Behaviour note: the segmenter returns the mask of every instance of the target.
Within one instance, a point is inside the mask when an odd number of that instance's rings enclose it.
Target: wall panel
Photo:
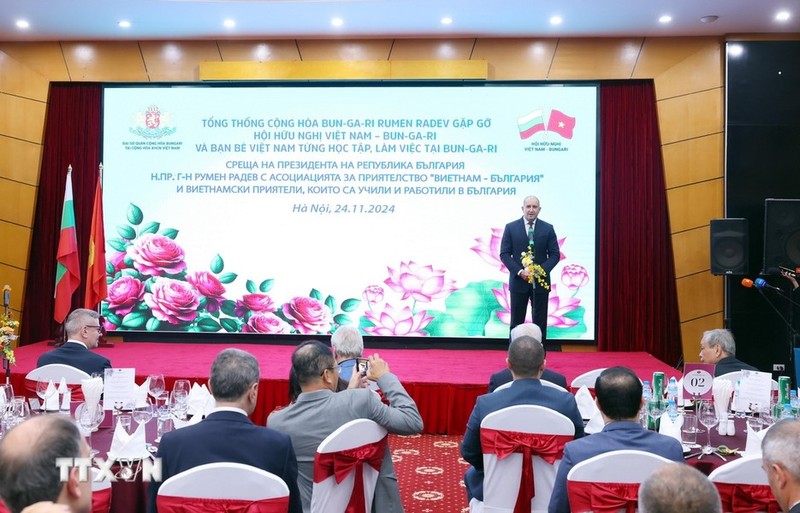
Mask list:
[[[319,40],[297,41],[300,56],[302,61],[343,61],[388,60],[392,46],[392,39],[377,39],[375,40],[337,40],[333,41],[327,40]],[[428,57],[417,57],[421,59]]]
[[[38,185],[42,145],[4,136],[0,136],[0,177],[34,186]]]
[[[680,317],[685,322],[723,311],[723,277],[710,275],[712,274],[704,272],[676,279]],[[715,327],[723,327],[719,325]]]
[[[472,59],[473,49],[476,45],[476,40],[472,38],[465,39],[420,40],[408,39],[399,39],[394,41],[389,59],[393,61],[398,60],[457,60]]]
[[[46,106],[45,103],[16,96],[0,93],[0,134],[10,137],[34,143],[40,143],[42,138]]]
[[[2,190],[3,200],[0,204],[0,219],[15,224],[27,227],[32,227],[35,207],[37,187],[33,187],[25,184],[4,179],[0,179],[0,192]],[[20,241],[14,241],[15,244]]]
[[[0,244],[0,262],[9,266],[21,269],[27,268],[28,252],[29,252],[32,228],[13,224],[4,221],[0,221],[0,240],[7,241],[13,241],[13,243],[8,243]]]
[[[204,61],[217,62],[221,61],[219,49],[214,41],[182,41],[178,42],[144,41],[139,43],[147,72],[150,81],[157,82],[166,82],[197,81],[199,77],[199,63]]]
[[[148,78],[139,46],[136,42],[131,41],[121,42],[66,42],[62,43],[65,58],[71,81],[105,81],[118,82],[134,81],[148,82]]]
[[[544,80],[548,78],[548,74],[554,55],[558,40],[554,39],[478,39],[471,58],[486,60],[489,64],[490,79],[499,80]]]
[[[671,229],[673,233],[701,227],[709,224],[709,220],[723,216],[723,198],[722,179],[718,179],[673,189],[667,191],[667,199],[669,208]]]
[[[724,70],[721,51],[722,42],[715,38],[659,38],[645,40],[634,74],[635,78],[655,77],[655,82],[658,100],[689,94],[700,91],[722,87],[724,83]]]
[[[251,61],[256,62],[279,61],[300,61],[300,54],[296,40],[258,41],[226,41],[217,41],[217,44],[223,61]]]
[[[680,278],[692,274],[703,272],[709,272],[710,266],[710,230],[708,224],[698,228],[677,233],[672,236],[672,241],[674,257],[676,278]]]
[[[681,326],[683,353],[685,362],[694,363],[700,363],[699,352],[699,346],[702,335],[705,331],[722,327],[724,322],[722,311],[684,322]]]
[[[51,81],[68,81],[70,79],[60,42],[0,42],[0,51],[4,52],[31,70]]]
[[[48,92],[49,81],[43,76],[27,67],[0,50],[0,93],[4,93],[21,97],[42,101],[46,101]]]
[[[721,133],[723,129],[723,113],[724,91],[723,87],[658,101],[658,110],[660,123],[662,144],[670,143],[708,135],[714,133]]]
[[[709,135],[668,144],[662,146],[665,170],[666,188],[669,189],[703,181],[713,180],[724,176],[724,162],[723,158],[724,140],[724,133],[715,133]]]
[[[626,79],[631,78],[639,54],[643,39],[639,38],[629,39],[559,39],[555,54],[548,78],[553,80],[564,79]]]

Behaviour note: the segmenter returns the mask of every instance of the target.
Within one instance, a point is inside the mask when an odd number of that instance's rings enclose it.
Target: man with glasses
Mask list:
[[[64,327],[67,341],[61,346],[40,356],[37,363],[37,367],[52,364],[65,364],[79,369],[89,374],[98,373],[103,374],[106,368],[111,368],[111,361],[104,356],[92,352],[91,350],[96,348],[103,331],[99,313],[95,311],[81,308],[71,312],[64,323]]]
[[[389,405],[383,403],[377,393],[365,388],[350,389],[335,393],[339,379],[337,366],[331,349],[320,342],[314,340],[302,343],[292,354],[292,368],[302,390],[295,403],[272,414],[268,420],[268,426],[291,436],[298,464],[298,481],[304,512],[310,511],[314,460],[317,448],[324,439],[342,425],[354,419],[371,419],[392,433],[406,435],[420,433],[424,424],[415,403],[405,390],[396,376],[389,372],[389,365],[376,354],[370,356],[367,378],[377,382]],[[384,513],[403,512],[402,503],[388,445],[382,463],[375,492],[372,511]]]

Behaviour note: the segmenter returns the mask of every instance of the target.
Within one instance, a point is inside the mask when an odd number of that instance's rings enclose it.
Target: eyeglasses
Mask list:
[[[90,325],[86,325],[85,328],[93,328],[97,330],[99,334],[103,332],[103,327],[99,325],[95,326]]]
[[[323,370],[320,374],[320,376],[323,376],[325,372],[329,370],[332,371],[337,369],[337,367],[330,367],[323,369]]]

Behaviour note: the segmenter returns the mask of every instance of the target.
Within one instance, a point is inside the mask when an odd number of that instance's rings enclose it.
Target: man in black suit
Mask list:
[[[541,330],[536,324],[528,323],[524,323],[514,327],[511,331],[511,341],[523,336],[530,336],[541,343],[542,336]],[[490,377],[488,390],[489,394],[503,384],[511,382],[513,378],[510,370],[507,366],[506,368],[496,372]],[[567,379],[564,375],[549,369],[544,369],[540,379],[559,385],[563,388],[568,389]]]
[[[541,208],[539,200],[536,196],[529,196],[524,199],[522,207],[523,217],[507,224],[501,240],[500,259],[509,271],[509,285],[510,325],[511,329],[525,321],[528,302],[531,301],[533,322],[540,327],[542,334],[542,343],[546,341],[548,301],[551,273],[560,260],[560,254],[557,237],[552,225],[538,218]],[[534,262],[542,267],[546,274],[540,278],[542,283],[535,276],[529,284],[530,272],[521,264],[522,254],[527,251],[529,246],[533,250]]]
[[[708,363],[715,364],[715,377],[734,372],[745,370],[757,371],[756,368],[739,360],[735,356],[736,348],[734,339],[732,333],[726,329],[712,329],[704,332],[703,336],[700,343],[700,360],[704,363]]]
[[[89,374],[98,373],[103,374],[106,368],[111,368],[111,361],[104,356],[91,352],[96,347],[103,330],[98,312],[81,308],[71,312],[64,323],[64,327],[67,340],[62,346],[39,356],[37,367],[52,364],[65,364],[79,369]]]
[[[297,461],[289,436],[266,427],[257,426],[247,417],[255,411],[260,375],[258,363],[254,356],[242,350],[229,348],[219,353],[212,366],[209,382],[209,388],[216,401],[216,409],[199,423],[163,434],[157,456],[162,460],[162,481],[178,473],[205,464],[219,462],[231,462],[254,466],[272,473],[284,480],[290,491],[289,513],[302,513],[302,507],[297,482]],[[148,489],[148,512],[153,513],[157,512],[156,501],[160,482],[150,482]]]

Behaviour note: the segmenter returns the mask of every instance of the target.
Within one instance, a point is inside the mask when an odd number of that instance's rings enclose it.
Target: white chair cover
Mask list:
[[[88,379],[92,377],[89,374],[81,370],[71,366],[63,364],[49,364],[32,370],[26,375],[26,379],[34,381],[48,380],[52,380],[56,386],[57,386],[63,376],[68,385],[80,385],[82,379]]]
[[[780,508],[770,488],[767,475],[762,466],[762,455],[754,455],[741,458],[725,464],[712,471],[709,477],[719,491],[724,511],[736,511],[740,509],[750,511],[778,511]]]
[[[577,389],[584,385],[591,389],[594,389],[596,380],[600,373],[606,369],[604,368],[598,368],[587,372],[580,375],[574,378],[570,384],[570,388]]]
[[[567,390],[560,386],[556,384],[546,380],[540,380],[542,385],[559,390],[559,391],[568,392]],[[496,388],[493,392],[497,392],[497,391],[509,388],[514,381],[510,381],[501,385]]]
[[[158,495],[192,498],[258,500],[289,496],[289,489],[285,482],[279,477],[271,473],[253,466],[228,462],[220,462],[201,465],[172,476],[162,483],[158,491]]]

